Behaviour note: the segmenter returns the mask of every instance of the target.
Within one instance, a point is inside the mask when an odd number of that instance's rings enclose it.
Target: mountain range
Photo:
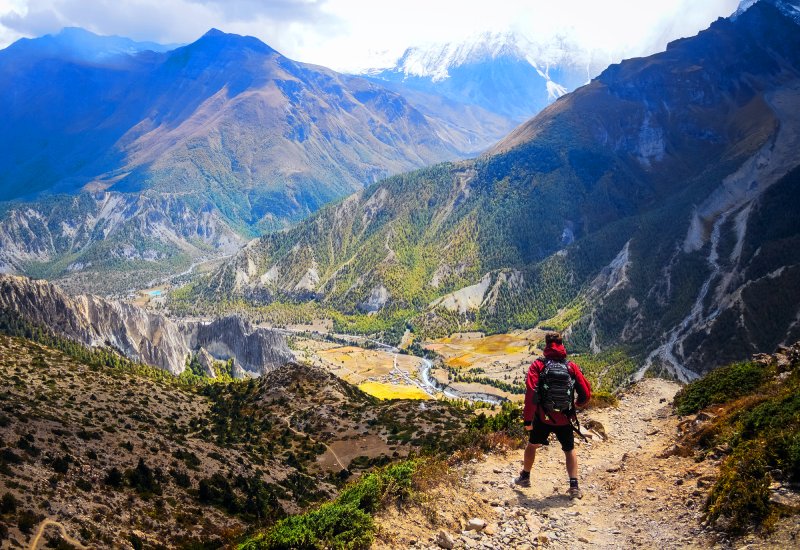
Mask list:
[[[96,290],[107,290],[125,281],[99,275],[123,271],[136,273],[138,279],[182,270],[199,257],[230,253],[248,238],[302,218],[323,205],[386,176],[443,160],[461,158],[485,149],[513,127],[507,119],[474,106],[464,106],[439,97],[436,108],[423,113],[401,95],[364,78],[290,60],[257,39],[212,30],[193,43],[172,49],[115,37],[100,37],[79,29],[67,29],[56,35],[16,42],[0,52],[0,116],[5,122],[0,133],[0,210],[0,269],[42,276],[68,278],[79,285],[94,282]]]
[[[587,51],[564,39],[536,42],[511,31],[480,33],[460,42],[442,43],[408,48],[392,67],[366,70],[364,75],[409,97],[412,90],[446,98],[460,104],[476,106],[507,118],[517,123],[523,122],[566,93],[586,84],[610,63],[609,56],[599,51]]]
[[[795,1],[763,0],[715,22],[698,36],[672,42],[664,53],[614,64],[589,84],[561,98],[515,130],[489,152],[475,160],[442,164],[385,180],[325,209],[286,232],[268,234],[253,242],[218,270],[183,293],[193,308],[246,301],[252,305],[309,303],[354,315],[370,314],[374,320],[410,326],[426,336],[471,328],[495,331],[538,324],[568,330],[575,349],[591,351],[621,347],[640,358],[644,372],[665,372],[685,380],[716,366],[800,337],[799,228],[796,215],[800,177],[800,41]]]

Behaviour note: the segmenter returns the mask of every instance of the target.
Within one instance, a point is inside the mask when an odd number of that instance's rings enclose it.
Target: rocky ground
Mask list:
[[[452,480],[411,506],[387,511],[381,518],[378,548],[412,547],[435,548],[499,548],[522,549],[538,547],[603,548],[728,548],[796,548],[800,524],[796,516],[781,520],[774,533],[765,539],[753,536],[733,542],[703,526],[702,507],[723,455],[713,456],[701,461],[666,452],[674,445],[681,419],[672,414],[671,401],[679,386],[669,381],[648,379],[631,388],[621,399],[618,407],[592,411],[583,415],[583,423],[598,422],[604,427],[591,432],[590,442],[578,442],[581,484],[584,494],[583,500],[571,501],[565,493],[568,487],[562,453],[555,441],[539,452],[533,472],[531,488],[518,488],[511,483],[521,467],[521,451],[491,455],[473,460],[455,469]]]

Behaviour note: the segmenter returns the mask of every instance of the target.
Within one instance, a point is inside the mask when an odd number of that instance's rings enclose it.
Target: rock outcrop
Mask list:
[[[254,329],[249,322],[239,316],[230,316],[216,320],[209,324],[194,323],[186,325],[184,329],[191,349],[201,348],[216,359],[221,360],[233,359],[244,371],[254,374],[261,374],[266,371],[283,365],[294,357],[289,349],[283,335],[276,331],[259,328]]]
[[[126,303],[111,301],[91,295],[69,296],[58,287],[44,281],[36,281],[23,277],[0,275],[0,307],[33,324],[49,328],[56,334],[89,346],[109,346],[115,348],[128,358],[158,367],[176,375],[184,371],[187,357],[203,348],[206,353],[215,359],[226,360],[232,358],[247,372],[259,375],[294,358],[282,335],[277,332],[264,329],[255,329],[248,323],[237,317],[229,317],[206,324],[197,322],[178,323],[162,315],[150,312]]]

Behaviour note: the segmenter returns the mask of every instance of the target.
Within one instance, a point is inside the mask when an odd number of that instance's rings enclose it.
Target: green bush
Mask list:
[[[306,513],[281,520],[267,532],[247,540],[238,546],[238,550],[283,549],[314,549],[321,548],[354,549],[369,548],[374,536],[375,526],[371,514],[377,512],[388,499],[401,500],[411,495],[414,475],[420,463],[415,460],[407,460],[365,475],[345,488],[336,500]]]
[[[501,406],[501,410],[496,414],[492,416],[487,416],[482,412],[469,421],[468,428],[480,433],[506,432],[510,437],[521,437],[525,434],[523,426],[522,417],[523,410],[521,404],[510,402],[504,402]]]
[[[246,543],[239,547],[243,550],[268,549],[284,550],[328,548],[343,549],[368,549],[372,544],[375,527],[372,517],[367,513],[352,505],[335,502],[325,504],[311,512],[282,520],[260,540]]]
[[[767,464],[763,442],[749,441],[737,447],[734,453],[726,460],[721,469],[720,477],[714,486],[708,500],[707,513],[710,520],[715,521],[721,517],[729,518],[730,522],[728,530],[733,533],[742,533],[752,524],[760,524],[766,520],[770,513],[769,498],[769,487],[770,479],[767,475]]]
[[[724,403],[745,395],[749,394],[762,385],[766,378],[766,368],[751,362],[744,362],[729,365],[713,371],[704,377],[685,386],[675,397],[674,404],[676,412],[680,415],[692,414],[712,404]]]
[[[693,413],[713,403],[726,403],[715,419],[693,436],[704,452],[719,444],[728,444],[732,453],[721,466],[719,478],[713,487],[706,506],[707,517],[712,523],[724,518],[719,526],[734,535],[745,533],[752,526],[769,528],[781,510],[770,501],[769,486],[772,480],[771,472],[778,469],[791,481],[800,480],[800,369],[796,363],[780,378],[775,376],[774,369],[751,363],[737,363],[722,368],[687,386],[675,398],[676,411],[681,414]]]

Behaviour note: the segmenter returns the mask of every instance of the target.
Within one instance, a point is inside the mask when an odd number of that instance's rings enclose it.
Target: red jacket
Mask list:
[[[530,366],[526,380],[526,392],[524,405],[523,418],[526,423],[531,423],[536,415],[546,424],[555,425],[567,425],[570,421],[568,417],[562,413],[554,412],[546,415],[541,407],[536,404],[536,396],[539,377],[545,366],[541,359],[537,359]],[[591,397],[591,386],[582,373],[578,365],[570,361],[568,361],[568,370],[575,380],[576,406],[581,407],[588,403]],[[552,343],[544,351],[544,358],[560,361],[566,359],[567,353],[563,345]]]

